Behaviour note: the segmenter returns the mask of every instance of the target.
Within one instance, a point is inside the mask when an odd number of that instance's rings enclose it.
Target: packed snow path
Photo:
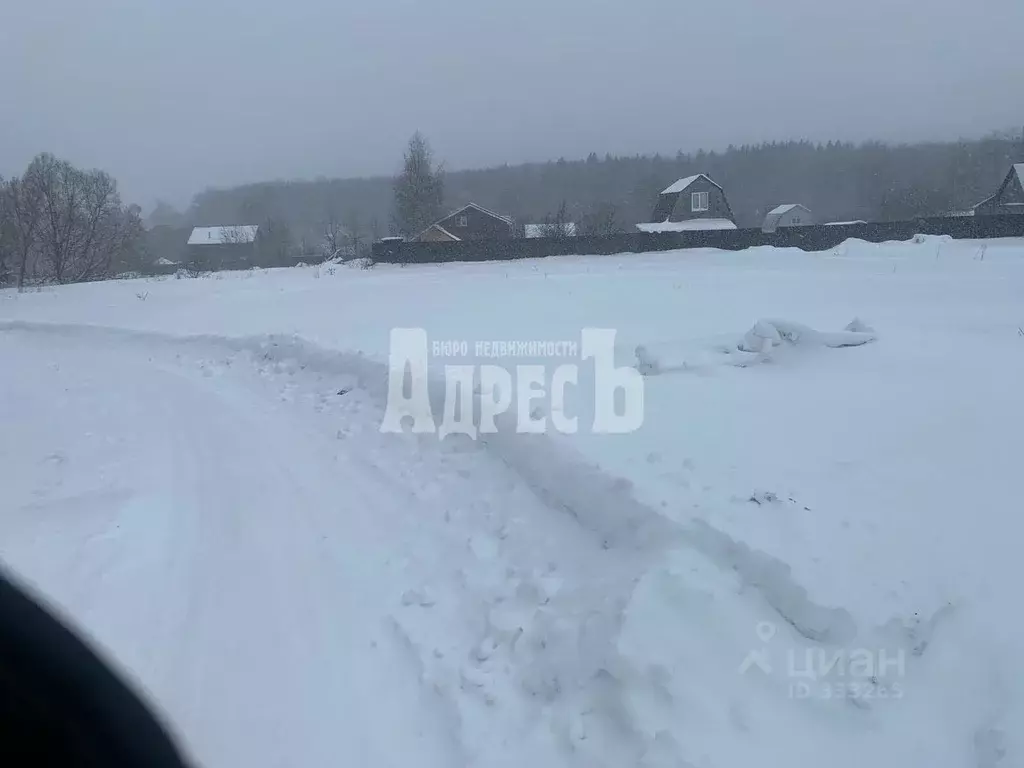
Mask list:
[[[198,762],[206,766],[368,765],[411,766],[594,764],[584,749],[573,763],[570,740],[585,738],[579,711],[593,709],[587,691],[612,646],[618,616],[645,563],[636,548],[581,525],[579,518],[543,504],[524,480],[474,446],[450,447],[379,432],[380,411],[347,375],[309,371],[300,359],[272,359],[251,344],[212,339],[183,341],[99,329],[28,327],[0,331],[0,414],[6,503],[0,522],[0,557],[60,606],[149,691]],[[608,759],[638,755],[644,738],[630,740],[627,726]],[[541,720],[535,701],[549,706]]]
[[[238,388],[219,387],[131,353],[126,345],[77,344],[3,335],[2,358],[19,362],[2,377],[3,424],[20,424],[18,448],[24,451],[23,484],[11,495],[22,502],[12,529],[5,530],[3,549],[148,684],[202,761],[209,766],[302,765],[452,766],[458,749],[441,709],[423,697],[405,651],[381,639],[381,606],[388,606],[389,537],[402,538],[400,527],[413,521],[402,491],[336,457],[333,447]]]

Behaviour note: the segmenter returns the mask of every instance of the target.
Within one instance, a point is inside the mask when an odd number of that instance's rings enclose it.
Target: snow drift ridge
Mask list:
[[[544,503],[571,516],[582,528],[600,539],[603,547],[656,554],[682,546],[696,551],[724,570],[736,572],[747,586],[761,594],[768,605],[805,637],[827,642],[847,642],[857,631],[846,611],[814,604],[803,587],[794,580],[786,564],[762,552],[753,551],[705,523],[683,528],[636,499],[630,482],[612,476],[545,434],[527,435],[516,433],[513,413],[507,412],[496,417],[498,432],[484,435],[475,444],[508,465]],[[0,331],[49,332],[159,344],[171,344],[231,351],[309,371],[339,376],[354,382],[382,405],[386,402],[388,387],[388,366],[362,354],[323,349],[297,336],[228,337],[215,335],[181,336],[92,325],[56,324],[0,320]],[[443,413],[445,381],[432,378],[427,384],[434,413]],[[434,438],[420,435],[421,440]]]

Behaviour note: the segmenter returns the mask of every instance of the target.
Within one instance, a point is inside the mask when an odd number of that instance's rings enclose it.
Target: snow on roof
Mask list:
[[[853,225],[866,224],[867,222],[863,220],[854,220],[852,221],[845,221],[825,222],[824,225],[828,226]]]
[[[526,238],[536,238],[543,237],[549,225],[545,224],[526,224],[524,233]],[[564,222],[562,226],[565,234],[568,236],[575,236],[577,232],[577,228],[575,222]]]
[[[427,233],[433,230],[436,230],[453,241],[457,242],[461,241],[461,239],[437,223],[436,223],[429,226],[413,238],[412,241],[418,241]],[[398,238],[392,238],[382,239],[381,243],[387,240],[403,240],[404,238],[396,237]]]
[[[431,228],[435,228],[443,234],[449,237],[454,241],[461,241],[461,239],[443,227],[438,224],[434,224]]]
[[[251,243],[255,241],[258,230],[258,225],[225,225],[227,226],[204,227],[197,227],[193,229],[187,243],[189,245],[208,245],[230,243]]]
[[[1018,163],[1013,165],[1009,174],[1007,175],[1008,177],[1012,174],[1016,175],[1021,186],[1024,187],[1024,163]],[[995,199],[1003,189],[1006,183],[1005,179],[998,191],[973,206],[972,209],[975,209]]]
[[[511,226],[514,224],[513,220],[509,217],[502,215],[478,205],[474,203],[470,203],[454,211],[443,218],[442,221],[456,215],[469,208],[473,208],[485,214],[502,220],[506,222]]]
[[[768,213],[768,216],[778,215],[781,216],[791,211],[796,208],[800,208],[806,211],[810,210],[800,204],[785,204],[776,207]]]
[[[165,257],[161,257],[154,262],[155,265],[162,266],[171,266],[176,265],[179,263],[168,259]]]
[[[728,230],[737,228],[733,221],[726,219],[692,219],[684,221],[673,222],[669,221],[637,224],[637,228],[641,231],[651,233],[692,231],[703,230]]]
[[[703,178],[720,189],[723,188],[705,174],[701,173],[680,179],[660,193],[663,194],[672,194],[681,192],[699,179]]]

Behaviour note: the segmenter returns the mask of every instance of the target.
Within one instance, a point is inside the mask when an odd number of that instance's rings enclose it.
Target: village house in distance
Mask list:
[[[973,211],[975,215],[989,215],[1024,214],[1024,163],[1017,163],[1011,167],[1000,187],[996,193],[975,205]]]
[[[211,269],[244,269],[256,265],[258,225],[228,225],[230,226],[195,227],[188,238],[187,245],[188,260],[202,263]]]
[[[762,227],[762,232],[771,233],[781,228],[812,225],[814,221],[811,211],[801,204],[784,204],[776,207],[768,213]]]
[[[515,235],[514,221],[510,218],[496,213],[473,203],[469,203],[430,226],[414,239],[423,242],[456,242],[466,240],[503,240],[512,239]]]
[[[637,224],[637,228],[641,231],[650,233],[704,230],[736,229],[734,217],[723,188],[704,173],[682,178],[661,192],[650,222]]]

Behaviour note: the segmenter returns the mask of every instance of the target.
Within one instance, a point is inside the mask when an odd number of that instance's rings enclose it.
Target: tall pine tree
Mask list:
[[[404,157],[403,170],[395,180],[392,220],[395,229],[399,234],[409,237],[417,235],[441,217],[443,200],[443,172],[441,167],[434,168],[432,152],[426,139],[417,131],[412,137]]]

